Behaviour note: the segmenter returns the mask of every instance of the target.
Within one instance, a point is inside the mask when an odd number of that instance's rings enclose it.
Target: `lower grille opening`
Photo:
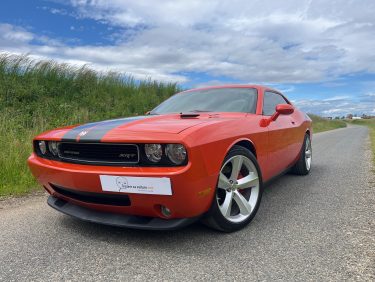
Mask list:
[[[130,206],[131,204],[129,197],[125,195],[104,194],[100,193],[86,192],[78,191],[59,186],[50,183],[50,185],[55,191],[63,196],[83,202],[97,204],[117,206]]]

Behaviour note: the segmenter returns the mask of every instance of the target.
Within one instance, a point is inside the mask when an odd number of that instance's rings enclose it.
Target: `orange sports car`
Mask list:
[[[276,176],[288,171],[303,175],[308,174],[311,168],[312,152],[311,146],[312,124],[308,116],[293,106],[291,102],[278,91],[258,85],[230,85],[189,90],[175,94],[144,116],[130,117],[61,128],[46,132],[36,137],[33,142],[34,150],[28,161],[32,173],[49,194],[48,204],[60,212],[86,221],[131,228],[162,230],[180,228],[198,220],[217,230],[229,232],[241,229],[253,219],[260,205],[264,184]]]

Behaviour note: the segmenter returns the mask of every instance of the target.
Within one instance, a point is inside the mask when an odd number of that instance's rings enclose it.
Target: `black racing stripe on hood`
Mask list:
[[[99,122],[91,123],[79,126],[71,130],[64,135],[61,141],[70,142],[76,142],[79,136],[78,142],[100,142],[103,137],[111,130],[119,126],[135,121],[150,117],[151,116],[138,116],[136,117],[124,118],[118,119]],[[78,135],[83,132],[86,131],[88,132],[82,136]]]
[[[90,123],[78,126],[72,129],[65,134],[64,135],[61,140],[62,141],[76,141],[77,138],[80,133],[101,123],[102,122],[93,122],[95,123]]]

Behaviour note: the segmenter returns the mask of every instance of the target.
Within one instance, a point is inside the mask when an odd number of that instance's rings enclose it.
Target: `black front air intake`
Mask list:
[[[87,203],[107,205],[116,206],[130,206],[131,203],[129,198],[127,195],[111,194],[98,193],[88,192],[79,191],[55,185],[50,183],[50,185],[53,189],[57,193],[68,198],[76,200]]]

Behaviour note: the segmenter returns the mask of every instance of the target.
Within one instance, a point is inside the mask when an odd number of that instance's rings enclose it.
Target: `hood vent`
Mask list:
[[[200,114],[196,113],[180,113],[180,118],[195,118],[200,116]]]

